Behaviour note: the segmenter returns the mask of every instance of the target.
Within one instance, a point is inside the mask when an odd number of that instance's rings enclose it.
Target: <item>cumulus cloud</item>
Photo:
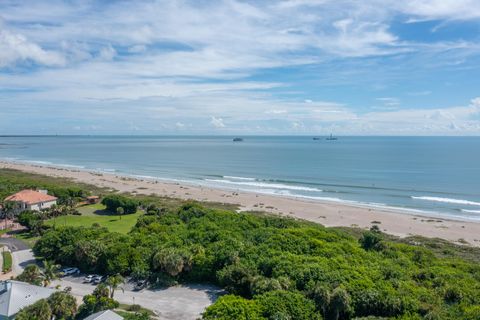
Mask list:
[[[424,86],[406,88],[403,97],[400,85],[440,69],[455,72],[475,69],[480,50],[478,43],[461,37],[428,41],[420,37],[406,40],[394,27],[396,23],[410,26],[417,21],[440,19],[444,24],[480,18],[479,2],[474,0],[370,0],[366,1],[300,0],[270,2],[229,0],[212,2],[170,1],[75,2],[59,1],[54,5],[42,0],[0,3],[0,68],[21,67],[21,71],[1,74],[0,88],[6,92],[0,101],[0,123],[5,130],[16,130],[13,126],[25,112],[39,123],[59,123],[41,120],[50,114],[85,122],[80,128],[93,128],[98,118],[125,124],[119,127],[146,130],[177,130],[209,132],[215,128],[227,128],[223,119],[228,119],[228,130],[274,133],[329,131],[333,130],[347,133],[418,132],[478,132],[478,103],[457,107],[435,107],[438,102],[427,80]],[[408,105],[415,98],[434,101],[424,107],[419,103]],[[461,105],[473,94],[469,92],[456,101]]]
[[[65,60],[63,56],[56,52],[42,49],[39,45],[29,40],[24,35],[13,33],[4,29],[0,29],[0,67],[9,66],[18,62],[23,62],[28,61],[47,66],[60,66],[65,64]]]

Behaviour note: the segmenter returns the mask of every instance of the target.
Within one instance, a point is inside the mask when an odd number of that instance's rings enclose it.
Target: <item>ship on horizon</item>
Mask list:
[[[328,140],[338,140],[338,138],[333,136],[333,134],[329,134],[331,135],[325,139]]]

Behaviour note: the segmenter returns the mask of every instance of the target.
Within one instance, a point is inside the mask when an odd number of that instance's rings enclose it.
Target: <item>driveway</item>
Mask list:
[[[27,250],[16,251],[12,252],[12,271],[14,275],[18,275],[22,273],[25,267],[30,264],[34,264],[38,262],[36,260],[34,257],[33,253],[31,249],[27,249]]]
[[[22,241],[18,239],[14,238],[0,238],[0,244],[3,245],[8,246],[11,252],[26,250],[30,248]]]
[[[121,303],[126,304],[138,304],[155,312],[159,319],[172,320],[177,319],[194,320],[199,318],[206,307],[213,303],[223,291],[217,287],[208,285],[196,285],[178,286],[155,290],[146,289],[139,291],[132,291],[132,284],[126,284],[123,291],[120,289],[116,289],[114,298]],[[60,285],[61,288],[72,287],[71,293],[75,296],[79,298],[92,293],[96,286],[88,283],[83,283],[83,276],[68,276],[54,282],[50,285],[53,287]]]

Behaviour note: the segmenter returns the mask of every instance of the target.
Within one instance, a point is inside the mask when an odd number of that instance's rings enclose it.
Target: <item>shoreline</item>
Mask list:
[[[233,189],[221,189],[197,185],[193,183],[168,181],[161,179],[135,177],[134,175],[118,174],[78,168],[57,166],[48,164],[30,164],[4,160],[0,160],[0,168],[6,168],[56,177],[70,178],[74,181],[95,185],[123,192],[148,195],[152,194],[189,200],[217,202],[238,205],[241,211],[265,211],[270,213],[302,219],[318,223],[328,227],[338,226],[368,228],[375,224],[384,232],[401,237],[416,235],[432,238],[441,238],[459,244],[466,242],[472,246],[480,247],[480,222],[456,220],[438,215],[426,215],[421,213],[407,212],[394,208],[376,208],[372,206],[340,203],[332,201],[324,201],[292,196],[273,195]]]

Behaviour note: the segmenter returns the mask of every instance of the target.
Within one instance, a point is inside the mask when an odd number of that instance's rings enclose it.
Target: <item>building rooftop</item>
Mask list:
[[[21,202],[26,203],[30,205],[43,202],[48,202],[57,200],[57,198],[53,196],[49,195],[45,193],[33,190],[23,190],[19,192],[5,198],[5,201],[10,201]]]
[[[110,310],[104,310],[106,311],[101,311],[93,314],[84,319],[85,320],[121,320],[125,319],[116,313]]]
[[[16,314],[23,308],[33,304],[39,300],[47,298],[57,290],[33,285],[23,282],[12,280],[8,280],[0,282],[0,317],[10,317]]]

